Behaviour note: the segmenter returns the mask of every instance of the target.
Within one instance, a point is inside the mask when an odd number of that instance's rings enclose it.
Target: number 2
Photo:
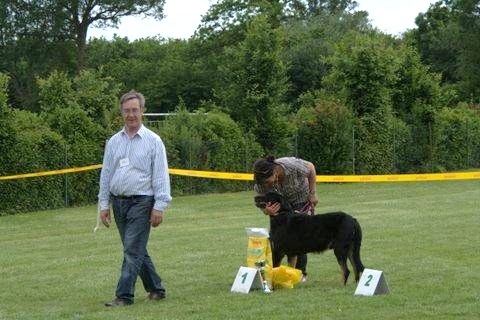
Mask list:
[[[245,274],[241,275],[242,280],[241,284],[244,284],[248,275],[248,273],[243,273]]]
[[[367,280],[365,284],[365,286],[369,286],[370,283],[373,278],[373,275],[368,275]]]

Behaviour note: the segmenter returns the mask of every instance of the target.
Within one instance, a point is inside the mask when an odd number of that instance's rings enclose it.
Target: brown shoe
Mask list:
[[[166,297],[165,293],[163,292],[150,292],[148,296],[148,299],[153,301],[165,299]]]
[[[105,303],[105,306],[108,307],[114,307],[125,306],[133,304],[134,303],[128,300],[117,298],[115,298],[115,299],[109,302]]]

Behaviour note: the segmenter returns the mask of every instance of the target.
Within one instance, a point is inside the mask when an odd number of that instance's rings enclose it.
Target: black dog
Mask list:
[[[269,192],[264,195],[255,196],[255,205],[263,210],[268,202],[275,203],[280,203],[281,207],[277,215],[270,215],[270,238],[272,249],[273,267],[278,267],[286,254],[289,257],[312,252],[321,252],[332,248],[341,268],[343,282],[345,286],[350,273],[347,264],[347,257],[350,261],[355,275],[355,281],[358,282],[364,267],[360,259],[360,249],[362,237],[361,229],[357,220],[351,216],[343,212],[334,212],[310,216],[306,214],[296,213],[292,210],[291,206],[285,201],[281,195],[275,192]]]

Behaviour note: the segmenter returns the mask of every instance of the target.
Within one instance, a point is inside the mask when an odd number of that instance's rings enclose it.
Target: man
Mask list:
[[[124,128],[110,138],[106,146],[100,180],[99,200],[100,204],[100,218],[107,228],[111,222],[110,210],[109,205],[111,200],[115,220],[123,246],[124,258],[114,300],[105,304],[109,307],[122,306],[132,304],[134,300],[134,290],[137,277],[139,275],[150,300],[159,300],[165,298],[165,290],[146,249],[150,231],[150,225],[155,228],[163,221],[165,209],[171,201],[167,159],[164,145],[160,137],[142,124],[142,117],[145,110],[145,100],[142,94],[131,90],[120,98],[120,109],[124,122]]]

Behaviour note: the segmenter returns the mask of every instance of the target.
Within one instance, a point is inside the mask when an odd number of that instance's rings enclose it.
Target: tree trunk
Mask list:
[[[77,73],[81,73],[79,72],[86,68],[86,42],[88,26],[81,25],[78,26],[76,34],[77,57]]]

